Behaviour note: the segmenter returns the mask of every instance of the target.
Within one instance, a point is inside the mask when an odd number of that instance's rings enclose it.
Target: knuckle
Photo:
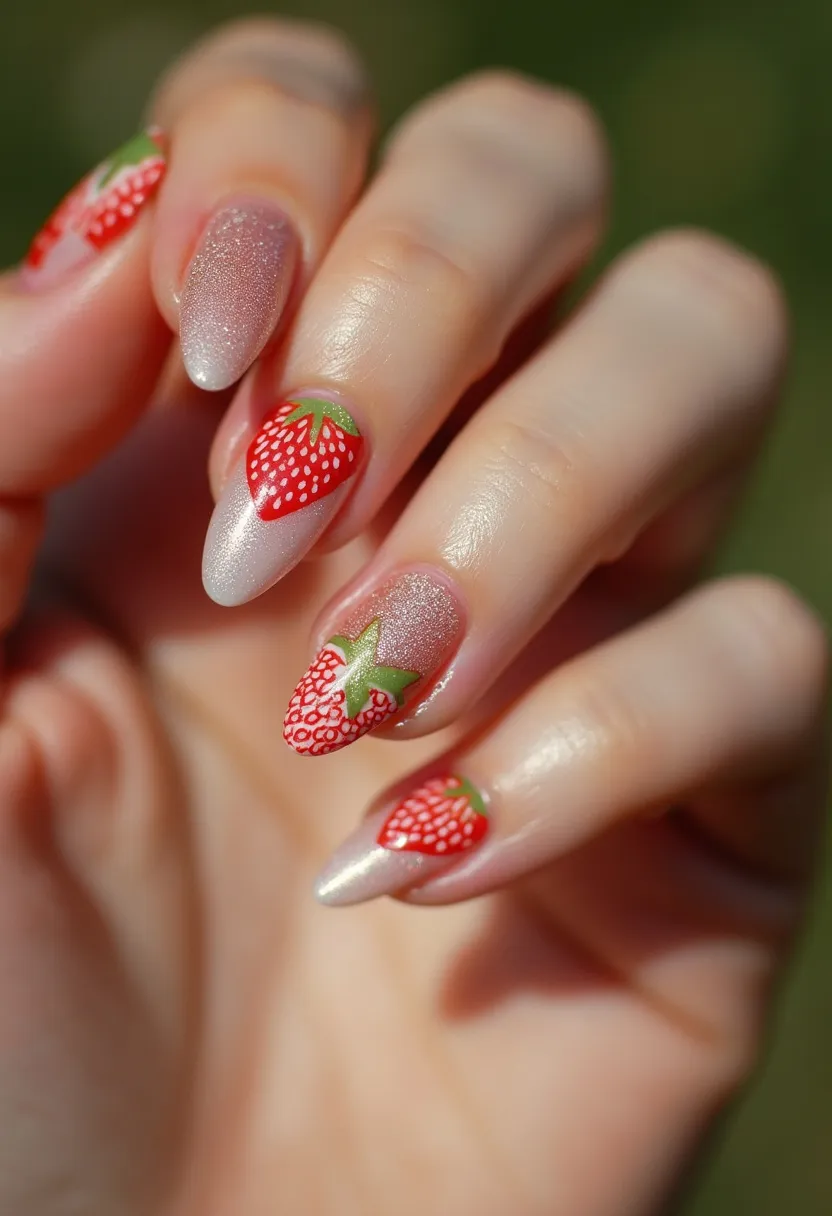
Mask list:
[[[748,659],[764,673],[770,684],[782,685],[786,681],[802,690],[810,689],[823,696],[828,683],[829,661],[829,644],[825,626],[817,615],[790,586],[774,577],[760,575],[748,575],[725,580],[719,588],[725,611],[729,613],[731,635],[743,649]]]
[[[358,278],[380,280],[398,295],[403,291],[430,300],[432,310],[438,310],[445,322],[452,325],[455,338],[477,327],[487,306],[485,285],[474,268],[443,249],[430,235],[402,226],[390,225],[376,228],[368,236],[361,256],[365,268]]]
[[[598,763],[621,778],[633,761],[641,758],[650,740],[655,737],[655,724],[640,707],[637,699],[628,694],[623,684],[617,683],[601,663],[592,663],[584,670],[579,683],[572,691],[572,721],[581,724],[580,737],[592,740]]]
[[[784,354],[788,333],[787,310],[782,289],[772,270],[752,255],[708,232],[696,230],[671,230],[652,237],[630,253],[630,265],[656,280],[669,284],[675,297],[684,300],[686,307],[694,306],[702,314],[738,341]]]
[[[489,151],[482,163],[493,166],[496,149],[510,156],[514,168],[519,162],[533,165],[539,174],[542,166],[564,189],[564,165],[568,166],[569,181],[576,180],[591,195],[604,194],[609,174],[608,146],[602,124],[589,104],[578,95],[512,71],[491,69],[471,76],[428,99],[401,123],[395,132],[394,151],[420,140],[449,139],[456,148],[479,147]]]
[[[257,16],[229,23],[200,42],[162,78],[156,91],[154,108],[166,111],[173,117],[200,100],[201,95],[226,82],[237,89],[251,83],[294,100],[335,110],[350,112],[367,101],[368,89],[367,76],[359,56],[345,37],[329,26]]]
[[[486,462],[493,476],[499,479],[513,497],[520,495],[537,511],[551,512],[557,507],[560,513],[572,516],[580,514],[586,493],[585,464],[576,440],[574,445],[537,426],[504,416],[492,428],[489,438],[491,455]]]

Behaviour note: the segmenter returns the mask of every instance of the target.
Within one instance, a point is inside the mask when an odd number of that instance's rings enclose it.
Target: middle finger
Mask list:
[[[279,579],[301,558],[342,507],[357,469],[364,474],[334,539],[343,541],[366,525],[465,390],[495,361],[508,335],[536,303],[557,289],[589,252],[600,228],[606,167],[598,129],[583,104],[561,93],[509,76],[490,74],[441,93],[409,119],[393,141],[382,172],[337,239],[303,305],[280,379],[295,391],[274,394],[273,367],[245,385],[217,439],[217,460],[226,467],[237,456],[209,530],[203,571],[210,596],[226,606],[245,602]],[[250,417],[263,421],[252,440]]]

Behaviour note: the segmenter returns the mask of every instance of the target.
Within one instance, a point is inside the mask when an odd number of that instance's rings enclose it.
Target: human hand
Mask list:
[[[580,270],[602,233],[607,161],[598,125],[580,100],[504,73],[475,76],[416,108],[391,138],[381,170],[356,204],[373,128],[360,68],[337,38],[290,23],[252,22],[222,30],[172,71],[152,106],[169,155],[163,183],[154,148],[141,148],[135,210],[106,228],[107,188],[137,166],[99,173],[80,209],[65,211],[23,274],[6,277],[1,298],[2,622],[19,615],[46,495],[58,489],[32,604],[9,639],[0,765],[3,805],[0,1043],[0,1211],[18,1215],[348,1213],[617,1216],[658,1211],[714,1116],[752,1064],[772,983],[799,917],[824,800],[825,643],[820,625],[790,591],[763,578],[728,579],[689,591],[737,499],[777,394],[787,338],[780,296],[765,268],[706,234],[662,233],[622,257],[550,337],[546,306]],[[308,399],[330,403],[355,469],[313,507],[278,509],[251,475],[271,442],[290,461],[281,421]],[[296,750],[324,750],[360,735],[371,698],[384,734],[325,759],[298,756],[277,737],[312,634],[347,675],[291,709],[285,730]],[[397,802],[439,775],[463,821],[449,856],[415,835]],[[320,907],[311,896],[313,876],[371,803],[377,808],[317,880],[318,896],[332,904],[396,894],[347,912]],[[218,499],[204,570],[216,607],[201,588],[199,557],[210,510],[205,461]],[[188,370],[215,398],[190,388],[169,350],[169,328],[181,329]],[[262,355],[230,403],[227,390]],[[277,406],[267,445],[257,436]]]

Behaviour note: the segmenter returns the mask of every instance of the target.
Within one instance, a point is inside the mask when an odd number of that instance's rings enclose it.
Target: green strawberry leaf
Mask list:
[[[470,780],[454,776],[454,780],[457,784],[450,787],[444,791],[444,796],[453,799],[463,796],[468,800],[469,804],[476,813],[488,819],[488,812],[483,797]]]
[[[98,183],[98,189],[103,190],[112,182],[123,169],[135,167],[150,157],[160,156],[160,149],[147,132],[141,132],[121,146],[105,163],[103,167],[103,174]]]
[[[316,444],[325,419],[331,420],[346,433],[356,437],[361,435],[350,413],[342,405],[329,401],[313,398],[292,399],[297,408],[282,421],[284,426],[309,416],[313,417],[310,429],[310,443]]]
[[[377,618],[355,640],[339,635],[331,638],[329,644],[339,648],[344,652],[347,670],[344,680],[347,716],[350,720],[356,718],[364,707],[373,688],[378,688],[391,694],[400,708],[404,702],[404,693],[407,688],[421,678],[421,673],[376,664],[376,655],[380,632],[380,622]]]

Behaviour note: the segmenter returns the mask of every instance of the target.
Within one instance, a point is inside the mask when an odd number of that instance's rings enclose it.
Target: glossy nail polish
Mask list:
[[[225,205],[209,222],[186,272],[180,303],[180,334],[184,365],[191,379],[202,388],[216,391],[233,385],[259,356],[275,330],[290,295],[298,260],[299,243],[292,223],[281,210],[268,202],[244,199]]]
[[[481,844],[489,830],[488,810],[482,793],[465,777],[452,773],[431,778],[396,803],[391,810],[378,812],[368,818],[334,855],[315,883],[315,897],[327,906],[349,906],[381,896],[399,893],[448,869]]]
[[[167,168],[160,130],[151,129],[131,139],[83,180],[57,208],[33,241],[21,271],[22,280],[28,287],[50,287],[66,274],[87,264],[131,229],[160,186]]]
[[[363,455],[364,441],[348,408],[334,401],[305,396],[284,400],[269,412],[226,485],[209,524],[203,559],[203,582],[210,597],[223,606],[236,606],[256,597],[291,570],[320,536],[343,503]]]
[[[457,597],[444,579],[423,569],[398,573],[352,610],[321,650],[293,694],[284,723],[284,740],[300,755],[322,756],[341,749],[389,720],[447,662],[458,644],[463,629],[463,616]]]

